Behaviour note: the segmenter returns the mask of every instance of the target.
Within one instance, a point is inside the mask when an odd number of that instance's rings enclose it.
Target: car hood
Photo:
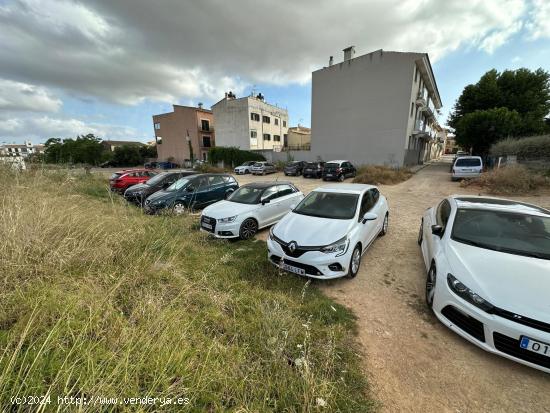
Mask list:
[[[126,192],[129,193],[144,192],[146,191],[151,187],[145,183],[141,183],[141,184],[132,185],[132,186],[128,188]]]
[[[550,323],[550,300],[548,300],[548,291],[550,291],[550,261],[536,258],[522,256],[484,249],[451,240],[448,249],[447,256],[454,276],[475,292],[497,307],[525,316]]]
[[[255,210],[259,208],[260,204],[245,204],[227,201],[228,200],[222,200],[211,205],[205,208],[202,213],[203,215],[217,219],[231,217],[237,215],[248,213]]]
[[[322,246],[330,244],[344,237],[350,230],[354,220],[341,220],[308,216],[290,212],[274,227],[273,234],[285,242],[296,241],[299,246]]]
[[[153,202],[157,201],[174,199],[173,198],[179,193],[176,191],[169,191],[161,190],[159,191],[154,193],[148,197],[147,196],[147,201]]]

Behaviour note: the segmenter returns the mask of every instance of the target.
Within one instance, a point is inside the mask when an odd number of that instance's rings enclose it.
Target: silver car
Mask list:
[[[276,169],[274,165],[269,162],[263,161],[261,162],[256,162],[250,169],[251,173],[254,175],[265,175],[271,173],[275,173]]]

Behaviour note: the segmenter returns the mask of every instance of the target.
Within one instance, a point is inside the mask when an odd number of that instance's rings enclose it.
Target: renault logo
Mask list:
[[[291,253],[292,253],[296,250],[297,246],[297,243],[294,241],[293,241],[289,243],[288,247]]]

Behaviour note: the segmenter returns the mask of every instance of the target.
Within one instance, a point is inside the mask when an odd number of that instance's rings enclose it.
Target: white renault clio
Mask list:
[[[550,373],[550,211],[536,206],[516,201],[485,197],[463,196],[451,196],[424,213],[418,239],[427,270],[426,293],[427,304],[444,324],[463,337],[485,350]]]
[[[359,269],[362,255],[377,237],[387,232],[389,211],[386,199],[375,186],[359,184],[339,184],[319,187],[306,196],[303,201],[271,229],[268,241],[268,257],[271,263],[289,272],[320,279],[330,279],[344,276],[355,277]]]
[[[290,182],[273,181],[269,182],[258,182],[242,186],[230,195],[227,200],[221,201],[207,207],[202,211],[200,223],[201,230],[209,232],[219,238],[235,238],[248,239],[254,236],[258,230],[277,222],[303,199],[303,194]]]

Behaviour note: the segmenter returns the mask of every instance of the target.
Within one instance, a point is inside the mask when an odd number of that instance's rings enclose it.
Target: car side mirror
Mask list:
[[[262,206],[263,205],[270,203],[270,200],[268,199],[262,199],[261,202]]]
[[[433,225],[431,226],[432,234],[433,234],[437,236],[442,237],[444,232],[444,228],[440,225]]]
[[[171,184],[170,182],[166,182],[164,183],[163,183],[162,187],[163,189],[167,189]]]
[[[189,186],[187,186],[186,189],[187,192],[193,192],[195,191],[195,187],[191,185]]]
[[[378,219],[378,215],[376,213],[368,212],[363,216],[362,222],[364,225],[367,221],[371,221],[376,220]]]

